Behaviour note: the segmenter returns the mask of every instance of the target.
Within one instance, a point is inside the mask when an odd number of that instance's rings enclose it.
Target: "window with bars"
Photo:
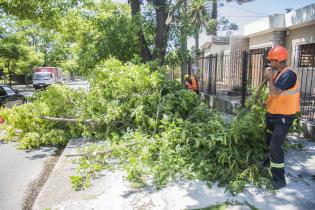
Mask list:
[[[299,48],[298,67],[315,67],[315,43],[311,43],[313,44],[308,44],[300,45]]]

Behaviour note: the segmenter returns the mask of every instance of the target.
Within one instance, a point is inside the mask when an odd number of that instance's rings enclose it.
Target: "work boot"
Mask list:
[[[285,173],[284,168],[271,168],[272,178],[272,185],[275,190],[281,189],[282,188],[286,186],[286,182],[284,174]]]
[[[271,179],[272,183],[273,189],[278,190],[286,186],[287,184],[285,180],[284,173],[284,168],[271,168],[272,180]]]
[[[274,181],[273,179],[272,184],[274,190],[278,190],[284,187],[286,187],[286,181],[284,180]]]

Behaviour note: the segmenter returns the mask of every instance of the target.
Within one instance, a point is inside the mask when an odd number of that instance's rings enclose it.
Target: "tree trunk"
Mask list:
[[[154,3],[156,14],[156,28],[155,47],[155,54],[154,52],[155,57],[160,63],[162,65],[164,64],[165,60],[167,41],[167,36],[169,28],[169,24],[166,24],[166,20],[168,16],[167,5],[167,4],[166,0],[160,0],[158,1],[154,1]]]
[[[201,18],[199,14],[196,18],[197,19],[196,21],[196,25],[194,30],[195,34],[194,33],[195,43],[195,50],[197,55],[199,52],[199,34],[201,30]]]
[[[187,61],[188,63],[187,54],[188,54],[187,49],[187,36],[188,38],[187,31],[187,0],[184,0],[183,2],[183,6],[181,12],[181,35],[180,39],[181,43],[181,78],[182,84],[184,80],[184,76],[188,71],[187,66],[188,68]]]
[[[197,67],[199,67],[199,59],[200,55],[199,42],[199,35],[200,31],[198,30],[196,30],[195,33],[194,37],[195,35],[195,60],[194,64],[195,63],[194,65]]]
[[[217,6],[218,8],[217,0],[212,0],[212,11],[211,18],[215,20],[217,20]],[[217,27],[216,27],[211,34],[215,35],[216,37],[217,33]]]
[[[48,64],[47,59],[48,59],[47,56],[48,58],[47,54],[47,50],[45,50],[44,55],[44,61],[43,66],[47,66],[47,62]]]
[[[9,85],[11,88],[12,84],[12,73],[10,68],[10,64],[11,62],[9,58],[7,65],[8,72],[9,76]]]
[[[25,76],[25,83],[26,87],[28,84],[28,80],[27,79],[28,75],[27,74],[23,75]]]
[[[195,49],[197,55],[199,52],[199,30],[196,30],[195,33],[195,37],[194,35],[195,41]]]
[[[148,61],[152,60],[152,56],[148,47],[148,45],[145,38],[142,30],[140,26],[140,29],[138,33],[138,37],[140,41],[141,51],[141,55],[144,61],[144,62],[148,62]],[[138,14],[140,17],[140,0],[131,0],[129,1],[131,8],[131,14],[135,19]]]
[[[137,15],[138,14],[140,14],[140,0],[130,0],[129,3],[131,7],[131,13],[133,17]]]

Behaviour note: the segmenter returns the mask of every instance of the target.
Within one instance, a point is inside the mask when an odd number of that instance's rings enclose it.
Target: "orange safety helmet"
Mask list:
[[[283,61],[288,59],[288,53],[287,49],[280,45],[278,45],[270,49],[270,51],[268,53],[268,59],[271,60]]]

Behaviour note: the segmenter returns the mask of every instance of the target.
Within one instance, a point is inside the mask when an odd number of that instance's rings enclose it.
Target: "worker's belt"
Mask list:
[[[272,117],[268,117],[268,114],[267,116],[267,123],[275,124],[288,125],[292,125],[293,121],[294,121],[294,117],[295,115],[286,116],[285,118],[285,116],[281,117],[275,117],[277,118]]]

